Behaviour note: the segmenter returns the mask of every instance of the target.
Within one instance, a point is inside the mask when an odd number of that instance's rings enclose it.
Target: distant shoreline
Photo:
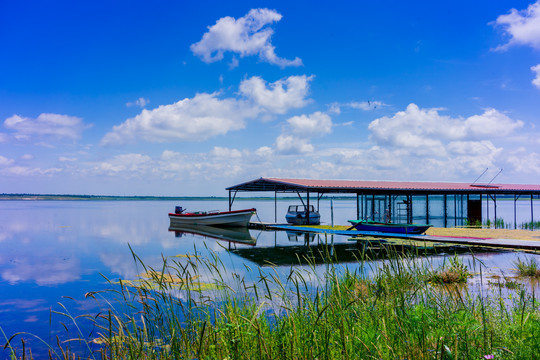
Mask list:
[[[139,196],[115,196],[93,195],[69,195],[47,194],[0,194],[0,201],[18,200],[31,201],[108,201],[185,201],[189,200],[206,201],[229,201],[228,197],[208,196]],[[234,201],[251,200],[263,200],[274,201],[275,197],[236,197]],[[299,199],[295,196],[288,197],[278,197],[277,200],[284,200]],[[331,199],[344,199],[348,200],[354,197],[339,196],[335,196]],[[321,199],[328,199],[328,197],[324,197]]]

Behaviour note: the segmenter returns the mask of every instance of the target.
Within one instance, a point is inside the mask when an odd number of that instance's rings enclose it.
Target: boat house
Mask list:
[[[459,224],[448,224],[448,218],[460,219],[470,224],[483,221],[482,202],[485,201],[487,212],[484,218],[490,219],[489,208],[492,201],[493,219],[497,220],[497,199],[514,200],[514,226],[516,226],[516,204],[518,200],[530,200],[530,219],[534,223],[534,199],[540,199],[540,185],[459,183],[441,182],[408,182],[386,181],[334,180],[261,178],[229,187],[229,209],[231,209],[238,192],[274,192],[274,197],[277,209],[277,194],[292,194],[296,193],[304,205],[308,207],[316,200],[318,209],[320,199],[325,195],[334,194],[340,194],[356,199],[356,211],[358,219],[370,219],[380,221],[388,220],[412,223],[415,204],[420,204],[425,213],[425,222],[429,223],[431,217],[440,216],[444,218],[444,226]],[[442,202],[441,214],[430,213],[430,202],[436,199]]]

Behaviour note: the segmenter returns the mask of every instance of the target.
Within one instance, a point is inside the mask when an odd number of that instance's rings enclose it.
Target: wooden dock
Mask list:
[[[282,230],[286,231],[305,232],[339,235],[351,237],[358,237],[359,242],[363,236],[387,238],[394,238],[441,243],[446,243],[473,246],[517,249],[528,250],[540,250],[540,241],[531,240],[500,238],[495,238],[468,236],[447,236],[425,235],[418,235],[386,233],[366,231],[335,229],[324,228],[312,226],[298,226],[278,224],[270,224],[265,224],[265,229]]]

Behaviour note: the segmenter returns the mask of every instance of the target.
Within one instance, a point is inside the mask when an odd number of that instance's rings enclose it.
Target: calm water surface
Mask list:
[[[338,259],[340,269],[348,268],[353,270],[359,266],[352,255],[361,245],[345,236],[326,237],[319,235],[304,236],[282,232],[266,232],[255,230],[231,233],[203,233],[186,229],[182,231],[170,231],[167,213],[172,211],[175,205],[181,205],[189,210],[227,210],[227,201],[185,201],[181,202],[159,201],[1,201],[0,206],[0,329],[9,337],[18,332],[27,332],[53,344],[56,334],[65,339],[65,331],[60,322],[71,328],[70,319],[54,314],[50,311],[65,311],[59,303],[64,304],[72,315],[94,313],[100,310],[94,301],[84,300],[85,293],[111,287],[104,279],[135,279],[142,269],[135,264],[130,248],[149,266],[160,268],[164,257],[198,253],[204,256],[212,252],[217,253],[230,274],[237,274],[248,282],[257,282],[259,278],[258,265],[264,266],[262,271],[269,271],[265,264],[270,261],[276,264],[278,276],[285,278],[293,267],[309,266],[298,264],[297,255],[329,242]],[[502,251],[481,251],[475,252],[475,261],[479,260],[486,265],[485,272],[511,275],[514,259],[537,255]],[[258,200],[236,200],[234,209],[256,207],[261,221],[273,222],[275,217],[274,201]],[[356,207],[353,200],[338,200],[333,202],[335,224],[346,224],[348,219],[356,218]],[[26,336],[36,359],[43,357],[45,349],[38,339]],[[499,215],[513,222],[513,201],[499,206]],[[322,222],[330,223],[330,201],[320,201]],[[283,222],[286,209],[291,202],[278,201],[277,222]],[[520,206],[518,221],[530,221],[530,212],[527,204]],[[320,264],[314,269],[322,275],[326,265]],[[473,261],[469,252],[462,255],[465,262]],[[8,358],[8,352],[0,350],[0,358]],[[436,263],[445,257],[440,255],[433,258]],[[0,331],[0,345],[6,341]]]

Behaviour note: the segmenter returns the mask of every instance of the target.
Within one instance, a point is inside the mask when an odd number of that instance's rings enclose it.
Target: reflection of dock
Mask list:
[[[260,266],[271,265],[284,266],[305,264],[320,264],[332,262],[337,263],[350,263],[362,261],[383,260],[393,256],[407,255],[412,256],[423,256],[438,255],[444,253],[470,253],[469,247],[444,244],[428,244],[417,241],[398,241],[394,242],[390,240],[369,238],[355,238],[347,243],[332,243],[332,234],[324,238],[314,233],[307,233],[297,232],[296,245],[279,245],[264,247],[256,247],[235,249],[229,250],[235,254],[251,261]],[[290,241],[294,233],[287,233]]]
[[[184,225],[182,226],[171,226],[168,231],[174,231],[176,237],[180,237],[184,234],[189,234],[202,236],[223,241],[244,244],[252,246],[256,244],[256,239],[252,236],[247,228],[239,227],[222,227],[198,225]]]
[[[540,241],[523,240],[515,239],[503,239],[479,237],[463,237],[445,236],[423,235],[400,234],[392,233],[385,233],[368,231],[346,230],[340,230],[316,227],[304,226],[299,226],[281,225],[277,224],[267,228],[280,230],[304,232],[309,232],[327,234],[341,235],[353,237],[356,236],[367,236],[385,238],[394,238],[405,239],[429,242],[458,244],[460,245],[504,248],[508,248],[530,250],[540,250]]]

